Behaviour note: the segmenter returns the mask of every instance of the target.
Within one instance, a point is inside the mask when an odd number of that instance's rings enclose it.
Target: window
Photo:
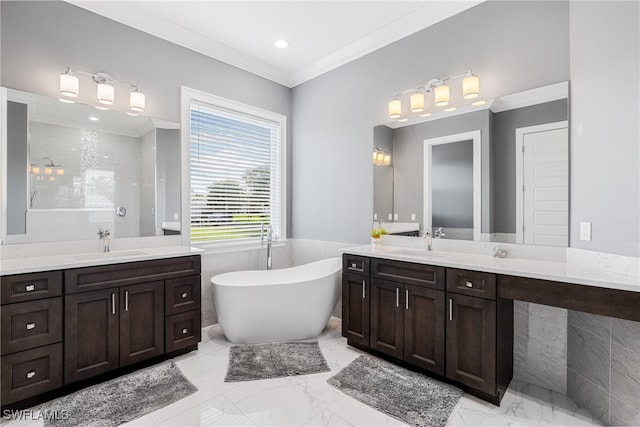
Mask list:
[[[190,128],[190,209],[191,242],[239,243],[260,240],[263,227],[272,226],[274,241],[286,237],[284,225],[284,174],[283,163],[285,117],[256,108],[215,97],[209,96],[207,102],[191,99],[189,104]]]

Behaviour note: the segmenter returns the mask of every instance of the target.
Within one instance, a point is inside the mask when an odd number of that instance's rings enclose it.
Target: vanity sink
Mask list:
[[[130,250],[128,251],[117,251],[111,252],[90,254],[80,255],[76,255],[75,259],[82,261],[87,260],[93,260],[113,258],[127,257],[130,256],[144,255],[147,254],[143,251],[137,250]]]
[[[419,249],[399,249],[392,252],[394,254],[414,257],[437,258],[442,256],[441,254],[435,253],[431,251]]]

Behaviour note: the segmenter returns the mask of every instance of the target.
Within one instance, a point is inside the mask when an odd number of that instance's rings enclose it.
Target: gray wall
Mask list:
[[[454,134],[477,130],[481,131],[483,157],[481,162],[482,176],[482,188],[481,192],[482,206],[482,232],[487,233],[492,232],[491,225],[491,182],[489,170],[491,166],[489,142],[491,138],[489,123],[489,110],[483,110],[394,129],[393,134],[394,182],[394,207],[399,216],[399,221],[405,222],[410,221],[410,215],[415,212],[418,222],[423,223],[424,165],[424,140]]]
[[[516,233],[516,194],[515,181],[516,169],[515,132],[516,128],[568,120],[568,103],[566,99],[559,100],[492,114],[492,139],[491,144],[492,162],[493,202],[494,224],[495,232],[502,233]]]
[[[147,96],[146,115],[175,122],[180,122],[180,89],[183,85],[219,96],[245,103],[291,117],[291,92],[288,88],[221,62],[115,22],[61,1],[1,1],[1,9],[1,86],[51,96],[58,97],[58,77],[68,66],[91,72],[106,72],[116,79],[136,84]],[[88,85],[83,93],[81,85],[81,94],[93,92]]]
[[[459,228],[473,229],[473,140],[451,143],[432,146],[431,190],[432,194],[432,227]]]
[[[7,160],[7,182],[11,184],[7,186],[7,204],[10,208],[7,212],[7,234],[21,234],[26,232],[26,213],[29,201],[27,173],[24,166],[28,164],[28,147],[27,134],[28,130],[27,121],[28,116],[27,105],[9,101],[7,105],[7,157],[12,159],[11,163]]]
[[[638,124],[640,113],[640,2],[627,2],[598,1],[600,2],[570,2],[571,125],[570,166],[570,247],[640,257],[640,130]],[[579,224],[582,220],[592,222],[592,241],[579,241]]]
[[[563,81],[569,80],[569,6],[567,2],[533,2],[486,2],[294,88],[293,101],[295,116],[293,120],[292,181],[292,235],[297,238],[363,243],[369,241],[369,231],[373,205],[373,181],[371,165],[372,127],[387,122],[387,102],[393,94],[435,78],[462,72],[470,68],[480,76],[483,97],[490,98]],[[317,151],[333,153],[331,163],[318,162]]]

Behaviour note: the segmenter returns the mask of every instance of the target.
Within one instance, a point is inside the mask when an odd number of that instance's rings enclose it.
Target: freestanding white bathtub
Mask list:
[[[327,324],[341,292],[341,258],[337,257],[314,262],[300,266],[285,269],[231,272],[217,275],[212,278],[214,303],[220,325],[227,339],[234,343],[260,343],[311,338],[320,334]]]

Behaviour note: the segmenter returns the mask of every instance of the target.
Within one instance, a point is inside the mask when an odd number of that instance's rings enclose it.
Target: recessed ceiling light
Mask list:
[[[451,112],[456,110],[456,107],[450,107],[443,110],[446,112]]]
[[[481,100],[479,101],[474,102],[470,105],[475,106],[481,106],[487,103],[486,102],[485,100]]]
[[[75,103],[75,101],[68,99],[63,98],[59,98],[59,101],[66,103]]]
[[[94,116],[91,116],[90,115],[89,120],[93,121],[97,121],[99,120],[98,118]]]
[[[421,114],[420,117],[427,117],[431,116],[431,113],[429,112],[427,113]]]
[[[290,46],[290,42],[284,39],[280,39],[276,41],[275,42],[274,44],[277,48],[284,49]]]
[[[399,119],[398,122],[404,122],[408,121],[408,118],[402,118],[404,119]]]

